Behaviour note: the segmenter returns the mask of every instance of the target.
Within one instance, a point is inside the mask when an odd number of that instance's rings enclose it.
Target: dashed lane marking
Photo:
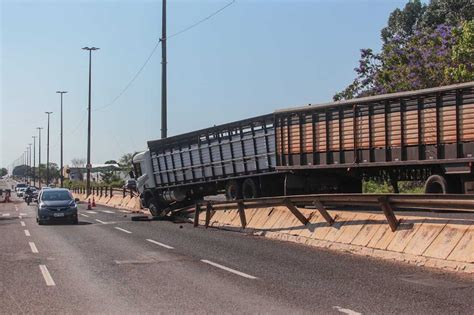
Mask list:
[[[28,230],[24,230],[24,232],[27,237],[31,236],[30,232]]]
[[[334,309],[342,313],[343,313],[351,315],[361,315],[361,313],[354,311],[350,309],[344,308],[337,306],[333,306],[333,310]]]
[[[29,242],[29,246],[30,246],[32,252],[34,253],[38,253],[38,250],[34,242]]]
[[[56,285],[49,272],[46,266],[44,265],[39,265],[39,267],[44,278],[47,286],[54,286]]]
[[[132,232],[121,228],[119,227],[113,227],[118,230],[119,230],[128,234],[131,234]]]
[[[96,211],[86,210],[87,213],[93,214],[97,214],[97,212]]]
[[[27,216],[27,214],[25,213],[20,213],[20,216]]]
[[[20,221],[21,226],[25,227],[26,225],[24,221]]]
[[[9,217],[10,215],[10,213],[4,213],[3,212],[2,217]]]
[[[88,215],[84,214],[81,213],[80,215],[86,217],[90,217]]]
[[[174,247],[161,243],[151,239],[146,239],[147,241],[152,243],[163,247],[169,249],[174,249]]]
[[[20,215],[17,217],[20,219],[24,218]]]
[[[245,278],[252,279],[257,279],[257,277],[244,273],[228,267],[224,266],[208,260],[200,260],[205,263],[221,269],[227,271]]]
[[[120,212],[125,213],[129,213],[129,211],[125,210],[119,210]]]
[[[106,224],[107,223],[98,219],[96,219],[94,220],[102,224]]]
[[[113,214],[115,212],[108,210],[98,210],[105,213]]]

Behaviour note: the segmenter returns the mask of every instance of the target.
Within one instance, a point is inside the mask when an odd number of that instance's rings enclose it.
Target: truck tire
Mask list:
[[[260,196],[259,189],[255,181],[251,178],[248,178],[243,181],[242,186],[242,195],[243,199],[252,199],[257,198]]]
[[[436,193],[444,194],[448,193],[448,185],[446,180],[443,176],[439,175],[432,175],[426,180],[424,188],[425,194]]]
[[[148,209],[153,217],[161,217],[163,216],[163,212],[159,207],[157,204],[157,203],[154,198],[150,200],[148,207]]]
[[[225,194],[226,198],[228,201],[237,200],[242,198],[241,188],[238,182],[234,180],[232,180],[228,182],[225,189]]]

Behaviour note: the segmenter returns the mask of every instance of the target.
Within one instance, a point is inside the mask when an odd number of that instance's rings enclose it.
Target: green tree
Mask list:
[[[0,176],[4,176],[8,174],[8,170],[5,168],[0,168]]]
[[[129,153],[125,154],[120,158],[119,163],[123,171],[128,173],[133,168],[132,163],[133,157],[136,153],[136,152],[134,153]]]

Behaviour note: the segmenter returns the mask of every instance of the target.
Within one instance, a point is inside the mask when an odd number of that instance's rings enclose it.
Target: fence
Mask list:
[[[91,195],[102,197],[111,197],[115,195],[120,195],[124,198],[127,196],[134,197],[138,196],[138,193],[133,189],[120,188],[116,188],[104,186],[99,186],[95,187],[91,187]],[[71,192],[82,194],[86,194],[86,188],[84,187],[77,187],[75,188],[71,188]]]

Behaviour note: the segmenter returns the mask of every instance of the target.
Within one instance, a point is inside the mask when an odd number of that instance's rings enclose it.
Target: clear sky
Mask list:
[[[93,55],[92,108],[93,122],[92,163],[102,163],[110,159],[119,159],[122,154],[146,149],[146,141],[160,138],[161,48],[157,50],[130,88],[113,105],[101,110],[93,110],[107,105],[119,94],[146,60],[161,35],[161,1],[40,1],[23,1],[1,0],[0,61],[1,80],[0,117],[0,166],[7,166],[22,154],[37,132],[36,127],[46,127],[46,111],[53,111],[51,118],[50,156],[52,161],[59,162],[59,124],[60,99],[57,90],[69,91],[64,97],[64,130],[65,165],[75,158],[86,158],[88,67],[88,55],[80,47],[89,46],[101,47]],[[344,88],[353,79],[360,48],[370,47],[378,49],[380,45],[380,30],[386,23],[389,13],[397,7],[403,7],[406,1],[373,0],[253,1],[238,0],[218,15],[168,41],[168,124],[170,136],[197,129],[271,112],[276,109],[329,101],[334,93]],[[214,1],[194,0],[190,1],[168,1],[168,35],[178,32],[222,7],[231,0]],[[46,154],[46,133],[44,128],[42,152],[44,162]]]

